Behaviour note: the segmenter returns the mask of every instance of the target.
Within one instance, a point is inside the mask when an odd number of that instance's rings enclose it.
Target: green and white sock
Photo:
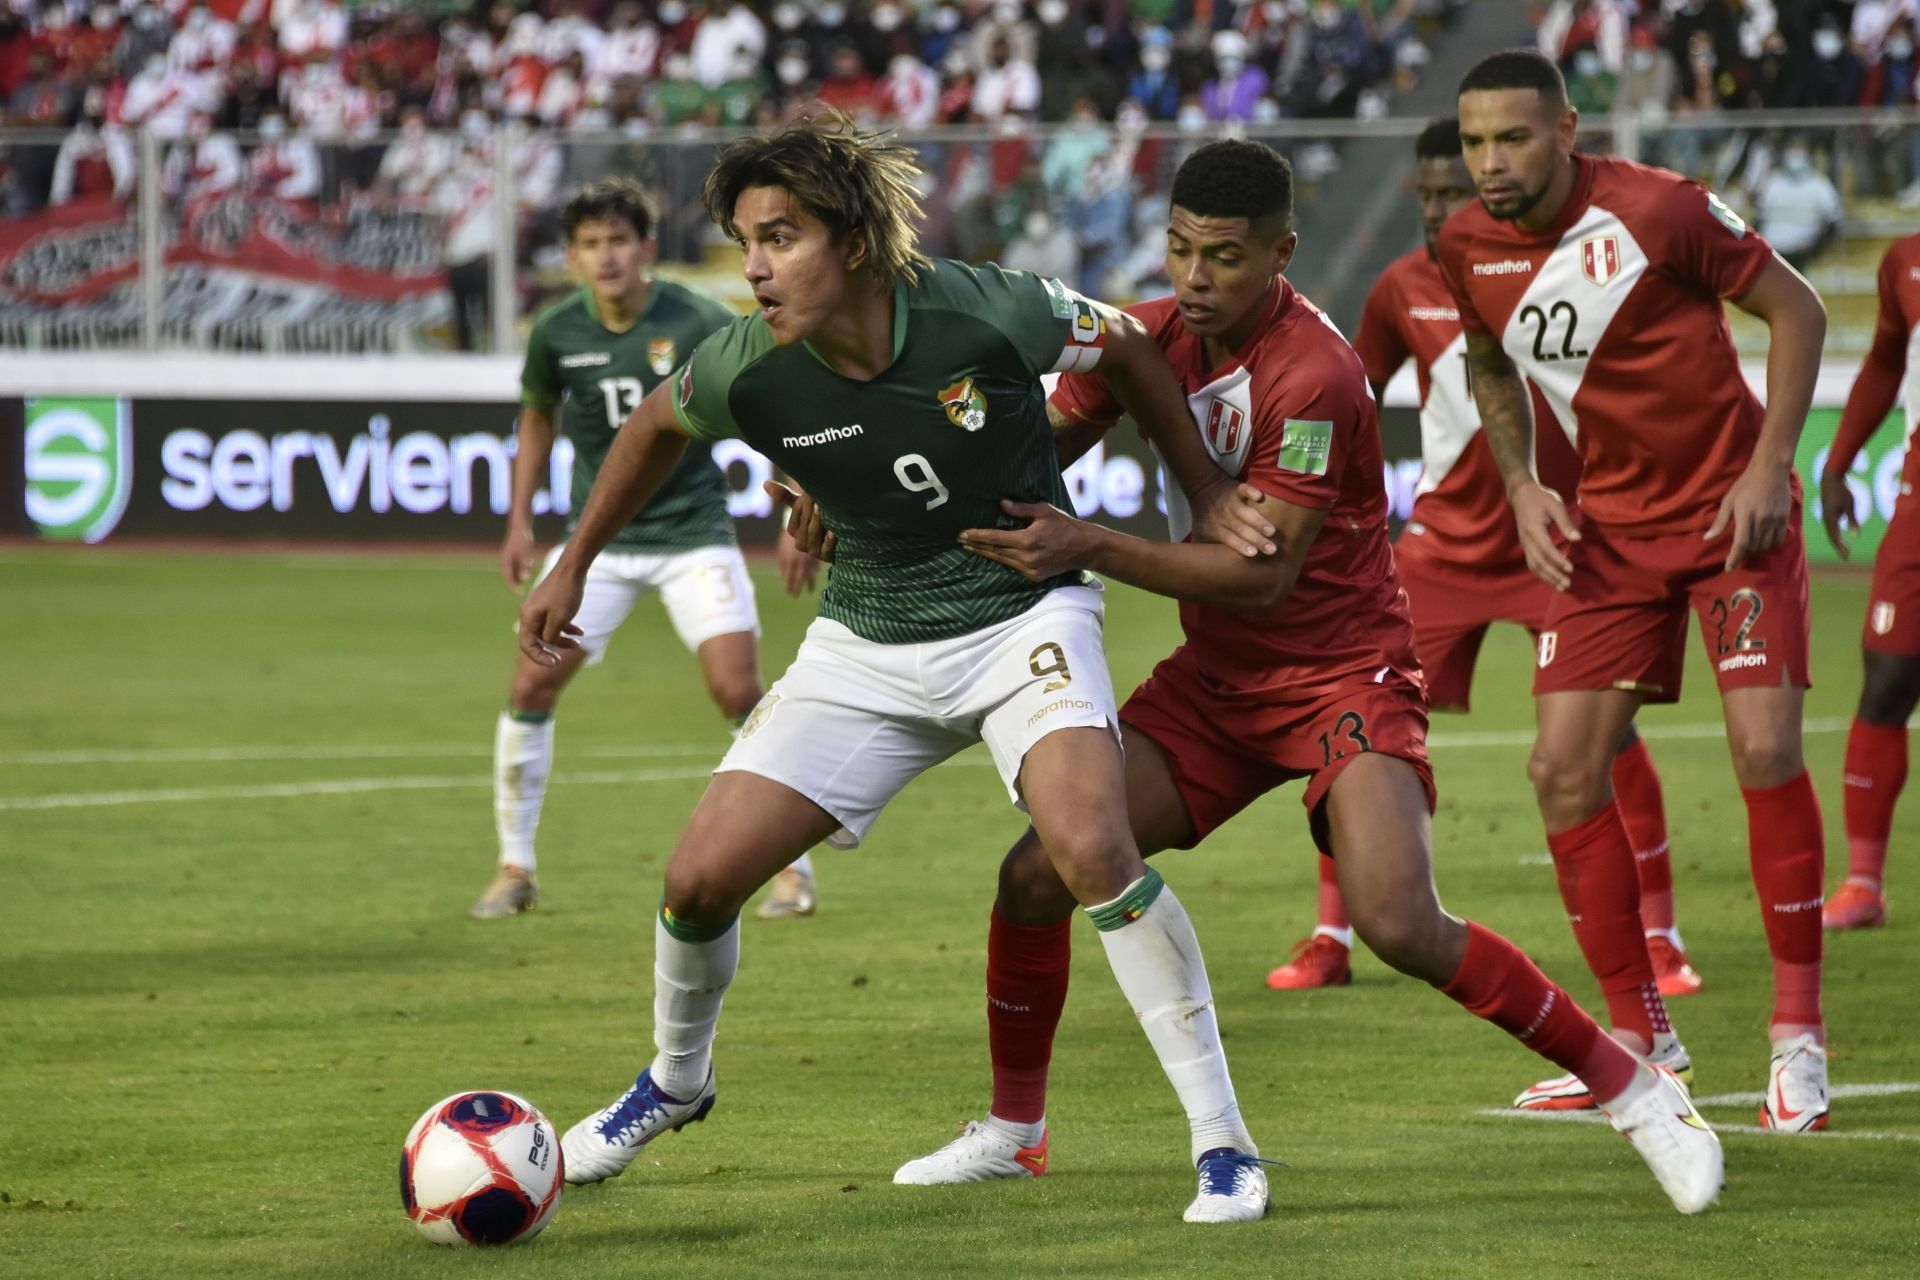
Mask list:
[[[655,1041],[658,1052],[651,1066],[652,1079],[671,1097],[691,1101],[705,1084],[711,1065],[711,1048],[724,997],[740,962],[738,916],[715,928],[676,919],[663,903],[656,920],[655,985]]]
[[[532,872],[535,867],[534,841],[553,759],[553,723],[551,713],[507,709],[500,714],[496,732],[494,767],[495,810],[501,862]]]
[[[1220,1039],[1203,957],[1190,918],[1153,868],[1112,901],[1086,909],[1097,929],[1111,966],[1181,1102],[1191,1124],[1193,1160],[1211,1149],[1230,1147],[1253,1155],[1258,1152],[1241,1118]]]

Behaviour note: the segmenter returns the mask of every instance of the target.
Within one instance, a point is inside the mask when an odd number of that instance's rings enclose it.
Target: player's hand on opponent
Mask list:
[[[1556,533],[1570,542],[1580,541],[1580,534],[1561,496],[1553,490],[1531,481],[1515,487],[1509,495],[1522,545],[1530,571],[1558,591],[1566,591],[1571,585],[1572,562],[1555,540]]]
[[[960,545],[970,552],[1013,569],[1034,581],[1089,567],[1098,545],[1100,530],[1048,504],[1003,500],[1000,505],[1007,514],[1030,522],[1022,529],[966,529],[959,536]]]
[[[1218,483],[1212,484],[1202,493],[1189,495],[1196,539],[1230,547],[1247,558],[1276,554],[1278,549],[1273,539],[1276,527],[1256,509],[1265,497],[1261,491],[1248,484],[1233,482],[1222,475]]]
[[[804,589],[810,591],[814,588],[820,564],[832,562],[836,540],[835,535],[825,527],[817,505],[809,495],[776,481],[763,481],[763,488],[786,512],[783,530],[776,544],[776,559],[787,593],[795,597]]]
[[[536,556],[536,551],[531,528],[515,528],[510,525],[501,547],[501,571],[503,579],[508,587],[517,592],[522,589],[532,575]]]
[[[1791,469],[1755,459],[1742,473],[1723,499],[1713,522],[1703,539],[1711,542],[1732,526],[1733,540],[1724,568],[1730,571],[1749,558],[1759,556],[1781,544],[1788,535],[1791,504]]]
[[[1846,530],[1849,525],[1856,534],[1861,529],[1861,525],[1853,494],[1844,475],[1826,474],[1820,479],[1820,496],[1823,524],[1831,544],[1843,560],[1850,558],[1850,549],[1846,540]]]
[[[583,632],[572,621],[579,611],[584,593],[584,578],[571,569],[563,559],[528,595],[521,605],[518,638],[519,648],[531,661],[546,667],[558,667],[563,651],[578,649],[577,638]]]

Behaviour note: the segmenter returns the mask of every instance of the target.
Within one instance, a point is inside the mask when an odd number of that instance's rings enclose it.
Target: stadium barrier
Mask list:
[[[45,354],[0,357],[0,529],[49,542],[166,539],[490,543],[502,536],[509,495],[518,367],[511,357],[410,357],[355,359],[311,357],[123,356],[104,366],[98,357]],[[1136,431],[1120,428],[1066,474],[1077,513],[1144,536],[1164,536],[1164,482]],[[1387,389],[1382,415],[1386,486],[1396,524],[1409,512],[1420,476],[1417,394],[1408,368]],[[1875,549],[1898,496],[1905,441],[1900,430],[1880,430],[1850,477],[1858,508],[1868,513],[1854,562]],[[711,446],[728,479],[730,508],[746,546],[768,546],[776,533],[773,506],[760,487],[772,464],[737,440]],[[1797,460],[1803,477],[1818,476],[1852,381],[1851,363],[1823,368]],[[545,484],[535,498],[538,534],[557,538],[578,496],[570,491],[572,448],[557,440]],[[1817,494],[1807,493],[1808,554],[1817,562],[1837,560],[1819,530]],[[1764,368],[1746,370],[1757,391],[1764,388]]]

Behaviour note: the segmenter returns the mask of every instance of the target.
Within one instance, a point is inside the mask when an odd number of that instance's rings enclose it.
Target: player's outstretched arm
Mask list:
[[[580,605],[586,573],[594,560],[662,484],[688,444],[674,411],[672,380],[660,383],[636,408],[618,432],[562,555],[546,578],[529,594],[521,609],[519,639],[521,650],[541,665],[557,665],[560,650],[576,647],[572,620]]]
[[[763,481],[763,489],[786,513],[776,544],[776,562],[787,593],[797,597],[802,590],[813,591],[820,564],[833,562],[836,537],[824,524],[817,505],[811,496],[781,480]]]
[[[1503,479],[1530,570],[1558,591],[1570,587],[1572,564],[1555,542],[1555,534],[1576,542],[1580,536],[1560,495],[1536,482],[1532,470],[1534,424],[1530,395],[1516,366],[1493,336],[1468,333],[1467,356],[1471,386],[1482,428]]]
[[[1053,433],[1059,465],[1063,471],[1074,463],[1100,441],[1108,428],[1104,425],[1079,419],[1068,413],[1050,399],[1047,404],[1048,421]]]
[[[1851,552],[1844,539],[1848,523],[1857,533],[1860,523],[1846,478],[1859,452],[1887,416],[1895,402],[1907,367],[1907,325],[1899,311],[1890,256],[1880,269],[1880,309],[1871,348],[1851,388],[1820,478],[1822,518],[1830,541],[1844,560]]]
[[[1310,546],[1327,513],[1262,494],[1247,506],[1273,527],[1276,554],[1250,558],[1217,543],[1166,543],[1137,538],[1077,519],[1050,505],[1002,501],[1006,513],[1031,522],[1023,529],[968,529],[959,536],[963,548],[1005,565],[1036,581],[1077,569],[1087,569],[1151,592],[1179,600],[1250,610],[1270,609],[1284,601],[1298,577]]]
[[[1131,315],[1095,303],[1108,332],[1097,370],[1106,380],[1116,399],[1145,431],[1190,502],[1197,536],[1224,545],[1247,557],[1278,554],[1274,528],[1256,503],[1246,500],[1206,452],[1184,396],[1163,352],[1143,325]]]
[[[1704,539],[1713,541],[1731,526],[1732,542],[1725,565],[1730,571],[1748,557],[1764,553],[1786,540],[1791,516],[1791,475],[1795,451],[1811,402],[1826,329],[1826,308],[1806,280],[1775,254],[1744,294],[1734,299],[1735,305],[1768,323],[1770,334],[1767,367],[1767,407],[1751,461],[1726,495]]]
[[[535,559],[532,501],[548,468],[556,432],[553,408],[524,405],[519,416],[516,432],[516,451],[512,469],[508,520],[501,551],[502,577],[515,592],[523,588],[532,573]]]

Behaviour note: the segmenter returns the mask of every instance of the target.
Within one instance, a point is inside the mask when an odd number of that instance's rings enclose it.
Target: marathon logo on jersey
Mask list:
[[[675,342],[670,338],[650,340],[648,347],[648,365],[657,376],[665,377],[671,372],[677,362],[677,348]]]
[[[939,392],[938,397],[951,423],[969,432],[977,432],[986,425],[987,399],[975,385],[972,377],[966,377]]]
[[[1408,308],[1408,317],[1417,321],[1446,322],[1459,322],[1458,308],[1450,307],[1414,305]]]
[[[1479,276],[1502,276],[1528,273],[1534,270],[1534,263],[1528,259],[1521,258],[1484,262],[1471,263],[1472,274]]]
[[[590,352],[564,355],[560,357],[558,363],[561,368],[568,369],[606,366],[611,363],[611,354],[604,352]]]
[[[1276,462],[1279,468],[1301,474],[1323,476],[1327,474],[1330,458],[1333,430],[1333,422],[1288,419],[1284,421],[1283,438]]]
[[[1538,643],[1537,666],[1543,669],[1551,664],[1557,653],[1557,631],[1544,631],[1539,634]]]
[[[781,437],[781,445],[785,448],[804,448],[862,436],[864,432],[863,425],[856,423],[846,427],[829,427],[806,435]]]
[[[1207,425],[1207,436],[1214,453],[1219,457],[1231,457],[1237,453],[1247,416],[1237,407],[1226,401],[1216,398],[1212,402]]]
[[[1744,669],[1764,667],[1768,665],[1767,654],[1763,651],[1747,651],[1736,653],[1719,661],[1716,665],[1717,672],[1724,673]]]
[[[1613,236],[1597,236],[1583,240],[1580,246],[1582,270],[1587,280],[1598,286],[1604,286],[1620,272],[1620,256],[1617,238]]]
[[[1869,624],[1875,634],[1884,636],[1892,631],[1895,618],[1895,604],[1887,601],[1878,601],[1873,603],[1869,618]]]

